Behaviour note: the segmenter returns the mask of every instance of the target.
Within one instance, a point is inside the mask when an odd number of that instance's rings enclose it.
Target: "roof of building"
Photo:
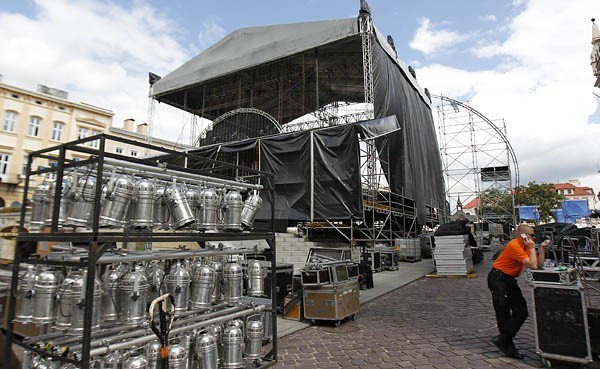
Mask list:
[[[591,187],[581,186],[577,186],[572,183],[555,183],[553,185],[556,190],[561,190],[572,189],[574,193],[570,195],[573,195],[578,196],[593,195],[594,193],[593,189]]]

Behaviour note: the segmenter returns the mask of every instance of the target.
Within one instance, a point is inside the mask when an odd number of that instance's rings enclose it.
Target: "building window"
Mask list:
[[[4,153],[0,153],[0,179],[3,183],[7,180],[8,166],[10,155]]]
[[[99,146],[99,140],[92,140],[94,141],[90,141],[89,146],[96,148],[100,147]],[[101,132],[96,130],[92,130],[90,136],[93,136],[101,133]]]
[[[134,150],[131,150],[131,155],[132,157],[136,157],[138,156],[138,152]]]
[[[83,127],[79,127],[78,130],[78,139],[82,139],[88,137],[88,129]]]
[[[25,176],[27,175],[28,159],[28,155],[24,155],[22,165],[22,169],[21,173],[24,177]],[[32,169],[33,167],[33,161],[32,163]]]
[[[123,152],[123,148],[119,147],[115,147],[115,153],[120,154],[124,153]]]
[[[32,116],[30,119],[28,127],[28,135],[31,136],[38,136],[39,132],[41,118],[40,117]]]
[[[57,121],[53,122],[53,127],[51,139],[57,141],[61,141],[62,139],[62,135],[65,124],[61,122]]]
[[[16,122],[17,112],[13,111],[5,111],[4,118],[3,126],[3,130],[11,132],[13,132],[15,129]]]

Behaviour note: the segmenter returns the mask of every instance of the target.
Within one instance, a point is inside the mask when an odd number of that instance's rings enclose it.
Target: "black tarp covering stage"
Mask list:
[[[211,120],[236,109],[251,108],[260,110],[272,117],[282,126],[298,118],[336,102],[361,103],[365,101],[364,86],[362,35],[359,31],[359,19],[347,19],[244,28],[234,32],[155,83],[152,94],[155,99]],[[277,202],[275,215],[276,219],[301,220],[324,218],[337,219],[362,216],[359,158],[358,125],[343,125],[322,130],[267,137],[248,141],[238,135],[241,130],[222,129],[219,143],[236,142],[202,148],[197,152],[219,160],[232,159],[237,164],[256,168],[257,161],[247,154],[253,150],[260,153],[260,169],[275,173],[274,185]],[[443,210],[445,202],[441,162],[429,99],[387,42],[385,37],[374,26],[371,52],[374,107],[375,118],[394,116],[401,129],[378,136],[376,143],[381,167],[385,172],[392,193],[414,199],[419,223],[425,224],[427,206]],[[383,122],[372,125],[371,129],[381,129]],[[232,119],[228,124],[243,124]]]

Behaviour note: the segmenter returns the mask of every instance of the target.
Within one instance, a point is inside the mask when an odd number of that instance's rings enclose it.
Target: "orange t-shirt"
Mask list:
[[[519,238],[514,238],[505,246],[503,250],[493,263],[492,267],[514,277],[518,277],[524,267],[523,260],[529,258],[529,254],[526,250],[527,247],[523,241]]]

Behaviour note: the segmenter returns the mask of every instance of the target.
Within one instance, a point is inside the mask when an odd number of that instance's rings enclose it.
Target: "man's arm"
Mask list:
[[[537,257],[537,265],[540,269],[541,268],[544,266],[545,256],[545,248],[550,244],[550,240],[545,240],[541,245],[540,243],[539,252],[539,253]]]
[[[524,259],[522,262],[524,265],[531,269],[538,269],[538,258],[535,249],[535,243],[533,240],[527,239],[529,240],[524,241],[527,247],[528,251],[529,257]],[[542,266],[543,264],[543,256],[542,258]]]

